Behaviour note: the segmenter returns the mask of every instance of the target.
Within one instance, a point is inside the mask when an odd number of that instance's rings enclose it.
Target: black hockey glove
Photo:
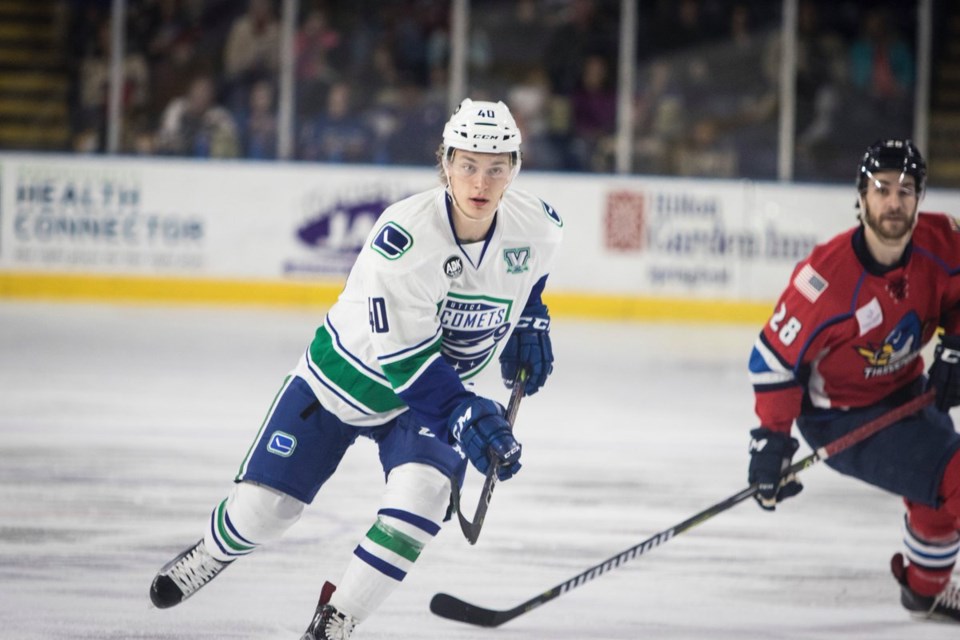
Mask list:
[[[758,485],[758,491],[754,496],[761,508],[771,511],[775,510],[778,501],[797,495],[803,488],[794,474],[781,479],[784,471],[790,466],[792,458],[799,446],[797,439],[764,427],[751,430],[750,434],[752,438],[749,451],[751,455],[748,474],[748,483]]]
[[[928,371],[929,382],[936,390],[936,406],[938,410],[945,412],[951,408],[960,405],[960,336],[951,336],[943,335],[935,350],[933,361]]]
[[[521,445],[517,442],[512,433],[510,423],[506,420],[503,406],[492,400],[477,396],[461,403],[452,413],[448,422],[448,428],[474,466],[482,473],[486,473],[491,463],[497,465],[497,475],[500,480],[509,479],[520,470]]]
[[[526,308],[516,327],[507,341],[500,356],[501,372],[505,387],[512,388],[520,367],[527,367],[528,375],[524,390],[524,396],[533,395],[541,388],[552,371],[554,359],[549,331],[550,321],[546,305],[542,304]]]

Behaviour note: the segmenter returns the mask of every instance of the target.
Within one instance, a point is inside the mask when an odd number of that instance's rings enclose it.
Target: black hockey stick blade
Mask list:
[[[498,477],[496,465],[491,464],[486,474],[479,501],[472,520],[468,519],[461,511],[459,489],[455,481],[451,478],[451,501],[453,509],[457,514],[461,529],[468,542],[472,545],[476,543],[479,537]],[[521,368],[516,377],[506,412],[506,418],[512,428],[519,406],[520,400],[523,396],[525,389],[527,377],[527,372],[525,368]]]
[[[523,605],[507,611],[498,611],[476,606],[445,593],[436,593],[429,604],[431,612],[441,617],[482,627],[497,627],[513,619],[526,611]]]
[[[493,610],[477,606],[445,593],[437,593],[430,602],[430,611],[437,615],[455,621],[483,627],[497,627],[605,574],[654,549],[713,517],[754,496],[758,491],[757,485],[753,484],[667,529],[660,532],[553,587],[508,610]],[[791,465],[783,474],[784,479],[861,442],[883,429],[932,404],[935,398],[935,391],[931,389],[917,397],[876,417]]]

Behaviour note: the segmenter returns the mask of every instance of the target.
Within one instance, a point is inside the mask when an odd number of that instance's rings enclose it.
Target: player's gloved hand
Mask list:
[[[754,496],[761,508],[771,511],[775,510],[778,501],[797,495],[803,487],[794,474],[782,479],[783,472],[790,466],[792,458],[799,446],[797,439],[764,427],[751,430],[750,434],[752,438],[749,451],[751,456],[748,474],[748,483],[758,485],[758,491]]]
[[[461,403],[449,417],[448,427],[452,435],[460,444],[473,465],[482,473],[486,473],[491,463],[497,465],[497,475],[500,480],[507,480],[517,473],[521,466],[520,462],[521,446],[513,436],[510,425],[505,418],[505,408],[493,400],[477,396]]]
[[[541,388],[552,371],[554,359],[549,331],[550,320],[546,305],[541,304],[531,308],[527,308],[507,342],[500,356],[501,372],[505,385],[509,388],[513,387],[518,372],[521,367],[526,367],[528,373],[523,394],[527,396],[534,394]]]
[[[952,407],[960,405],[960,336],[951,336],[943,335],[935,350],[933,361],[928,371],[929,382],[936,390],[936,407],[941,411],[947,411]]]

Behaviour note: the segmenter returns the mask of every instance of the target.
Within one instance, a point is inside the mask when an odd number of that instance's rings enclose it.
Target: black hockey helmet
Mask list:
[[[927,169],[926,163],[917,147],[908,139],[888,139],[877,141],[868,147],[861,160],[858,169],[857,188],[860,193],[864,193],[867,182],[874,172],[885,170],[896,170],[901,172],[901,181],[904,175],[910,175],[914,177],[918,193],[922,193],[925,188]]]

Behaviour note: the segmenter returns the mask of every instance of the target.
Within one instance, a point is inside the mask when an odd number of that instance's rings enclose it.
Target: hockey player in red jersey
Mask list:
[[[798,494],[802,487],[795,477],[781,478],[799,444],[790,434],[793,423],[814,450],[915,396],[933,384],[937,401],[932,405],[825,461],[835,470],[905,498],[904,554],[895,554],[890,565],[901,588],[901,602],[915,617],[960,622],[960,587],[949,580],[960,549],[960,436],[955,431],[947,410],[960,404],[960,228],[957,221],[943,214],[917,212],[925,189],[926,163],[910,140],[883,140],[869,146],[860,163],[857,182],[860,224],[819,246],[796,267],[771,316],[755,343],[749,366],[760,427],[751,431],[749,482],[758,484],[757,503],[772,511],[779,500]],[[943,329],[926,377],[921,350],[936,334]]]

